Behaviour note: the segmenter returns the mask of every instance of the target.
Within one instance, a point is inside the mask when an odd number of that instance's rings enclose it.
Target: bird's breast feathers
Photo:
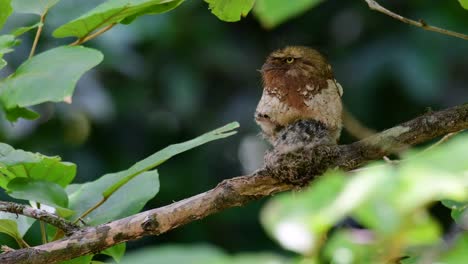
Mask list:
[[[258,124],[263,128],[269,129],[264,126],[285,126],[294,122],[300,119],[311,119],[320,121],[330,127],[339,127],[341,124],[341,118],[342,106],[341,102],[342,88],[335,80],[327,80],[327,86],[317,91],[317,87],[307,85],[301,89],[283,91],[284,89],[280,90],[275,87],[265,87],[256,111],[256,119]]]

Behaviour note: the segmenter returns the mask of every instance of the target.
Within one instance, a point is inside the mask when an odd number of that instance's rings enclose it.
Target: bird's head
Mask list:
[[[311,81],[314,83],[333,78],[330,66],[322,55],[317,51],[311,48],[302,46],[289,46],[282,49],[277,50],[271,53],[267,58],[260,71],[262,73],[262,77],[266,86],[282,86],[281,83],[302,82],[307,82]]]

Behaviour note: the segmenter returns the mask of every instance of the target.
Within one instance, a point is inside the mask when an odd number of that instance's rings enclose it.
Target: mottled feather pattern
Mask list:
[[[266,138],[273,144],[277,137],[278,132],[285,127],[299,120],[314,120],[324,124],[337,141],[341,130],[342,122],[341,118],[342,108],[341,98],[342,88],[334,78],[331,67],[320,53],[310,48],[304,47],[288,47],[273,52],[267,59],[262,68],[262,74],[264,90],[256,111],[256,121],[260,126]]]

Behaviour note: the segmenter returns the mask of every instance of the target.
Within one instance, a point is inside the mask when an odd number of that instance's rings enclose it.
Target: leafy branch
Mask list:
[[[468,35],[460,33],[429,25],[425,21],[421,19],[418,21],[412,20],[395,13],[383,7],[377,2],[374,0],[364,0],[368,5],[370,9],[387,15],[391,17],[404,23],[419,27],[425,30],[431,31],[450,36],[466,40],[468,40]]]
[[[291,166],[291,161],[288,153],[276,153],[278,162],[259,170],[251,175],[241,176],[225,180],[213,189],[178,202],[159,208],[150,210],[94,227],[85,228],[67,238],[31,248],[22,249],[5,253],[0,255],[0,261],[5,264],[14,263],[51,263],[71,259],[107,248],[126,241],[140,238],[149,235],[159,235],[193,221],[232,207],[244,205],[254,200],[280,192],[297,188],[297,186],[280,180],[284,175],[282,168],[286,167],[308,179],[312,179],[317,177],[330,167],[338,167],[344,170],[352,170],[371,160],[378,159],[391,153],[398,152],[407,146],[421,143],[436,137],[468,128],[468,105],[463,105],[424,115],[360,141],[348,145],[330,146],[320,145],[310,149],[304,149],[294,154],[293,159],[302,161]]]
[[[181,143],[171,145],[155,153],[149,157],[137,163],[127,170],[116,173],[116,177],[121,178],[117,182],[105,189],[102,193],[102,199],[81,214],[74,222],[75,223],[84,218],[103,204],[116,192],[131,180],[137,176],[143,173],[151,170],[163,163],[172,157],[186,151],[204,144],[211,141],[227,137],[236,134],[237,132],[233,130],[239,127],[238,122],[233,122],[215,130],[211,131],[191,140]]]

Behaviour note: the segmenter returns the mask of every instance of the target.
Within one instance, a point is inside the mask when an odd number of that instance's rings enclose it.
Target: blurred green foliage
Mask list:
[[[380,164],[373,164],[349,175],[337,172],[328,172],[307,190],[296,194],[285,194],[277,196],[269,201],[263,211],[262,221],[267,231],[284,247],[317,260],[321,253],[326,260],[322,263],[386,263],[406,255],[430,258],[429,263],[441,261],[440,257],[455,246],[441,241],[441,226],[427,211],[427,206],[442,199],[452,200],[464,205],[468,205],[468,165],[465,154],[468,147],[468,135],[464,135],[448,143],[444,146],[420,153],[414,153],[403,156],[403,160],[398,165]],[[331,228],[347,218],[348,216],[357,221],[354,227],[341,228],[330,233]],[[464,263],[468,261],[468,253],[458,257],[465,261],[448,263]],[[461,232],[452,236],[457,237],[466,235]],[[437,254],[429,253],[437,249]],[[458,206],[451,210],[459,210]],[[321,251],[322,243],[325,249]],[[323,239],[328,236],[327,241]]]
[[[118,171],[172,143],[186,140],[228,120],[239,120],[243,126],[236,140],[214,144],[173,159],[161,167],[161,189],[156,199],[151,199],[158,191],[159,181],[157,173],[147,172],[111,194],[109,204],[135,201],[130,210],[111,209],[89,215],[103,217],[96,224],[136,212],[149,200],[147,207],[152,208],[204,191],[223,179],[251,171],[261,165],[265,145],[259,137],[252,116],[261,92],[261,84],[256,71],[270,50],[287,45],[307,45],[317,48],[329,58],[338,79],[345,89],[344,101],[347,108],[369,127],[380,130],[423,113],[429,108],[441,108],[466,102],[467,96],[468,46],[461,40],[413,28],[369,10],[364,2],[300,0],[285,4],[275,0],[208,0],[204,3],[189,1],[123,0],[82,2],[64,1],[0,0],[0,26],[8,19],[0,37],[0,78],[7,77],[0,82],[0,97],[8,119],[41,117],[34,121],[20,120],[13,125],[6,121],[0,122],[0,140],[20,148],[61,157],[78,164],[77,183],[67,187],[70,208],[82,212],[100,200],[103,192],[116,184],[116,178],[98,176],[110,171]],[[429,258],[448,263],[465,263],[463,248],[466,244],[466,235],[453,231],[449,210],[436,201],[443,200],[457,223],[457,230],[466,228],[466,159],[460,146],[467,146],[466,137],[422,157],[409,158],[401,166],[366,169],[349,179],[337,172],[324,178],[302,193],[282,195],[273,199],[262,212],[262,222],[267,230],[283,247],[309,256],[289,258],[255,253],[267,249],[290,256],[264,234],[257,219],[262,202],[256,202],[244,208],[232,209],[156,238],[145,238],[129,244],[130,249],[151,244],[209,242],[232,252],[253,251],[251,255],[234,256],[212,247],[183,247],[173,246],[150,248],[122,261],[145,263],[141,259],[156,258],[173,262],[179,258],[212,263],[318,263],[318,259],[339,263],[369,263],[383,256],[400,257],[399,252],[411,255],[403,263],[418,263]],[[466,13],[456,1],[440,1],[436,3],[397,1],[383,5],[403,15],[459,32],[466,32]],[[74,40],[51,37],[78,36],[77,44],[91,39],[93,30],[112,28],[108,32],[85,44],[101,51],[104,56],[103,64],[88,73],[83,73],[101,61],[96,54],[92,63],[86,56],[53,55],[64,61],[49,61],[40,57],[58,50],[75,50],[80,47],[54,47],[71,44]],[[41,243],[37,226],[20,216],[16,221],[18,231],[11,231],[18,243],[31,225],[24,239],[33,245]],[[37,54],[26,62],[37,28],[43,27]],[[31,79],[31,73],[21,77],[24,68],[45,72],[44,78],[26,80],[24,87],[16,78]],[[126,247],[119,245],[102,253],[119,261]],[[299,233],[292,245],[278,237],[278,230],[286,230],[290,238]],[[11,181],[19,171],[3,163]],[[0,244],[14,245],[14,241],[0,234]],[[47,199],[57,199],[60,187],[56,185]],[[90,255],[66,263],[90,263]],[[35,186],[37,180],[32,177],[19,187]],[[56,87],[68,87],[65,94],[52,94]],[[388,255],[380,249],[387,245],[397,245]],[[209,13],[208,8],[219,18],[240,23],[224,23]],[[28,14],[10,16],[10,2],[15,12]],[[345,133],[341,142],[348,142],[354,139]],[[324,246],[321,238],[330,233],[329,241]],[[133,195],[146,182],[146,191]],[[2,214],[7,226],[14,220]],[[47,15],[45,23],[38,23],[38,17]],[[439,241],[442,233],[449,237],[446,242]],[[64,101],[71,104],[51,104],[50,101]],[[82,76],[79,82],[71,100],[75,83]],[[128,182],[131,173],[121,177]],[[449,249],[439,253],[440,245]],[[0,193],[0,200],[10,199]],[[247,16],[252,8],[255,17]],[[431,249],[438,254],[426,255]],[[466,9],[466,1],[458,1]],[[56,231],[49,228],[49,237]],[[30,109],[23,108],[42,103]]]

